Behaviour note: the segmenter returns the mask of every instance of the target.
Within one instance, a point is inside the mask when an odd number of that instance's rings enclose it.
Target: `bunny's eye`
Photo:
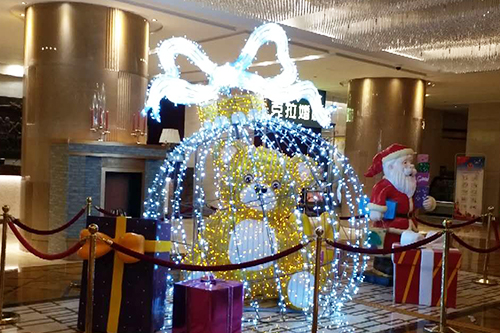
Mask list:
[[[251,174],[247,174],[244,178],[244,181],[247,183],[251,183],[253,180],[254,179],[252,175]]]
[[[272,187],[272,188],[276,190],[280,188],[281,187],[281,183],[279,181],[275,180],[274,182],[273,180]]]

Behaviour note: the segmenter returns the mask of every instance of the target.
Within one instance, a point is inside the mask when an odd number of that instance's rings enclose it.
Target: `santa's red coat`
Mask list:
[[[369,205],[368,206],[370,210],[379,211],[383,213],[387,210],[386,200],[390,200],[397,203],[396,212],[397,216],[392,220],[383,220],[374,222],[374,227],[383,228],[393,228],[405,230],[410,228],[410,219],[402,216],[402,215],[410,217],[414,209],[414,205],[413,198],[408,196],[404,193],[397,190],[390,181],[384,178],[377,183],[373,187]],[[385,237],[384,248],[392,248],[392,244],[400,241],[400,235],[388,232]],[[412,221],[415,226],[417,226],[415,221]]]

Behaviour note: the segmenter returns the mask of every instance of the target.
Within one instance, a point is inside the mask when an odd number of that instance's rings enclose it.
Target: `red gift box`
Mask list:
[[[243,300],[244,300],[243,285],[241,282],[233,281],[227,281],[215,279],[203,280],[198,279],[181,282],[174,284],[173,333],[238,333],[242,331]]]
[[[393,254],[394,270],[393,298],[396,303],[405,303],[432,306],[439,306],[441,294],[442,248],[424,248],[420,249]],[[458,271],[461,264],[461,255],[458,249],[450,249],[448,258],[448,276],[447,297],[446,306],[456,308],[456,303]],[[396,243],[392,247],[399,247],[400,245]]]

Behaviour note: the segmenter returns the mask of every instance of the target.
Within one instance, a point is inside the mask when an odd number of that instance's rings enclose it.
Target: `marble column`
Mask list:
[[[487,212],[488,205],[495,207],[494,215],[498,215],[500,211],[500,137],[500,103],[486,103],[482,104],[474,104],[469,106],[468,117],[467,135],[466,154],[471,156],[478,155],[482,155],[486,158],[483,193],[483,212]]]
[[[70,2],[36,3],[28,8],[25,15],[25,99],[23,115],[22,168],[23,183],[21,219],[27,224],[38,229],[47,229],[65,222],[51,219],[56,215],[65,217],[72,214],[55,214],[52,210],[64,211],[66,202],[50,202],[50,182],[59,176],[51,171],[51,145],[55,143],[68,142],[96,141],[99,135],[91,131],[91,103],[98,84],[105,87],[106,108],[109,112],[109,134],[106,140],[126,144],[136,142],[132,135],[133,113],[138,112],[143,105],[148,81],[147,74],[149,27],[147,20],[135,14],[103,6]],[[47,237],[34,236],[30,239],[34,245],[43,250],[49,248]]]
[[[347,108],[346,141],[345,153],[360,178],[361,182],[365,184],[365,192],[369,195],[374,184],[380,177],[366,178],[364,174],[371,164],[372,158],[376,153],[394,143],[398,143],[406,145],[418,152],[421,146],[423,125],[423,115],[425,92],[425,82],[419,79],[403,78],[363,78],[349,81],[349,88]]]

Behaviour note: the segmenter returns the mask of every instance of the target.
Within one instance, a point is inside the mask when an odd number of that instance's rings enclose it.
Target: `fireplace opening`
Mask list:
[[[105,171],[104,206],[106,210],[117,213],[122,213],[127,216],[136,218],[141,217],[142,198],[143,178],[143,174],[140,172],[127,172]]]

